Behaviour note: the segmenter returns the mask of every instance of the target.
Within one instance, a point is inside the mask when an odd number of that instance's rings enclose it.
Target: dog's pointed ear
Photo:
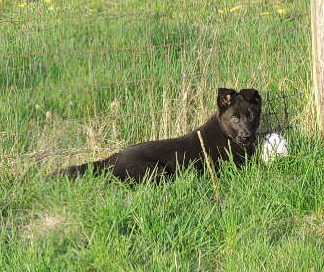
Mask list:
[[[260,95],[257,90],[253,89],[242,89],[241,91],[240,89],[240,94],[247,100],[251,102],[255,103],[261,106],[262,102],[262,99]]]
[[[217,103],[218,107],[220,110],[225,108],[231,104],[233,100],[233,95],[237,93],[236,92],[234,89],[222,88],[218,88],[218,94]]]

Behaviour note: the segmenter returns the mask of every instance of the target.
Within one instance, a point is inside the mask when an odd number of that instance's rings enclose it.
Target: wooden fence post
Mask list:
[[[314,88],[317,117],[317,119],[321,134],[324,136],[324,0],[311,0],[311,16],[312,38],[313,79],[313,84]]]

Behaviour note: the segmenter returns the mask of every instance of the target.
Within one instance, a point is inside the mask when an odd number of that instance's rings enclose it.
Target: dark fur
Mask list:
[[[254,153],[254,144],[256,137],[256,132],[259,125],[261,110],[261,97],[257,91],[253,89],[244,89],[238,92],[232,89],[220,88],[218,91],[218,96],[217,100],[218,110],[213,116],[208,119],[206,123],[192,132],[181,137],[170,139],[145,142],[132,146],[117,153],[103,160],[92,163],[94,173],[99,174],[111,168],[113,174],[122,180],[127,180],[132,179],[136,182],[141,181],[147,171],[155,171],[159,175],[170,175],[174,174],[178,165],[182,165],[186,168],[192,161],[198,170],[202,170],[204,162],[202,150],[197,131],[200,131],[203,139],[206,150],[216,166],[220,160],[229,160],[229,152],[233,155],[234,162],[238,165],[244,164],[245,155],[250,156]],[[73,166],[60,170],[52,175],[55,176],[67,175],[74,177],[87,171],[89,164],[84,164],[77,166]]]

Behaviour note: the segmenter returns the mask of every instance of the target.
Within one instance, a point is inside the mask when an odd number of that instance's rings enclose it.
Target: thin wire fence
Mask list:
[[[111,122],[120,127],[121,138],[127,138],[134,132],[134,142],[143,137],[159,138],[169,135],[173,120],[178,123],[177,133],[184,132],[196,124],[195,117],[212,114],[215,106],[215,95],[211,92],[219,87],[254,87],[261,90],[263,98],[263,111],[260,132],[261,136],[272,131],[283,132],[293,127],[292,120],[301,108],[300,98],[304,95],[298,84],[289,82],[309,75],[307,69],[311,43],[307,43],[309,26],[307,22],[310,13],[290,4],[290,12],[273,12],[272,20],[267,18],[266,10],[274,10],[275,5],[280,5],[286,1],[271,3],[265,1],[211,6],[206,13],[206,18],[195,19],[198,10],[208,5],[193,3],[177,7],[177,12],[170,10],[161,13],[148,4],[143,5],[144,10],[138,11],[105,10],[97,13],[76,14],[72,11],[50,15],[25,12],[23,16],[16,18],[14,14],[23,14],[22,10],[9,16],[0,16],[0,27],[4,31],[0,37],[5,42],[0,42],[0,94],[10,102],[26,106],[32,113],[26,113],[38,132],[32,137],[37,138],[44,126],[46,111],[57,112],[62,121],[74,126],[107,118]],[[1,145],[30,136],[30,132],[17,126],[15,130],[4,124],[4,116],[0,128]],[[85,115],[64,106],[75,98],[81,99],[79,111],[89,107],[98,108]],[[118,117],[112,115],[113,109],[104,108],[115,100],[119,101]],[[34,155],[34,146],[16,157]],[[251,15],[246,16],[249,7],[260,9]],[[194,97],[192,101],[182,102],[189,92]],[[2,158],[13,158],[11,152],[4,151]],[[0,14],[7,11],[7,6],[0,3]],[[149,131],[155,128],[165,132],[155,135]],[[64,146],[59,149],[61,153],[75,148]],[[125,129],[139,123],[139,129]],[[156,97],[152,105],[144,100],[146,96],[152,101]],[[235,9],[245,11],[235,17]],[[35,111],[35,105],[42,105],[42,110]],[[293,59],[294,71],[289,69]],[[84,134],[81,129],[73,132]],[[11,108],[7,114],[16,112]],[[274,72],[268,71],[276,65]],[[181,117],[185,125],[181,128]],[[112,6],[117,8],[121,1]],[[15,120],[9,121],[14,124],[18,124]]]

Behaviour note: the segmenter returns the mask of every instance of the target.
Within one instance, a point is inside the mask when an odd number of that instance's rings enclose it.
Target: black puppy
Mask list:
[[[231,152],[234,161],[238,166],[245,162],[245,155],[250,156],[254,153],[254,144],[261,113],[261,97],[256,89],[242,89],[239,93],[232,89],[220,88],[218,91],[218,96],[217,100],[218,110],[213,116],[208,119],[206,123],[192,132],[177,138],[144,142],[130,147],[119,152],[103,160],[97,161],[92,163],[94,173],[99,174],[112,167],[112,173],[122,180],[133,180],[140,183],[147,171],[156,171],[155,174],[162,175],[169,175],[174,174],[178,165],[187,166],[192,162],[198,170],[203,170],[204,158],[200,141],[196,131],[200,131],[207,152],[214,164],[217,166],[219,160],[228,160]],[[89,163],[62,169],[51,175],[56,176],[67,175],[74,177],[87,171]]]

